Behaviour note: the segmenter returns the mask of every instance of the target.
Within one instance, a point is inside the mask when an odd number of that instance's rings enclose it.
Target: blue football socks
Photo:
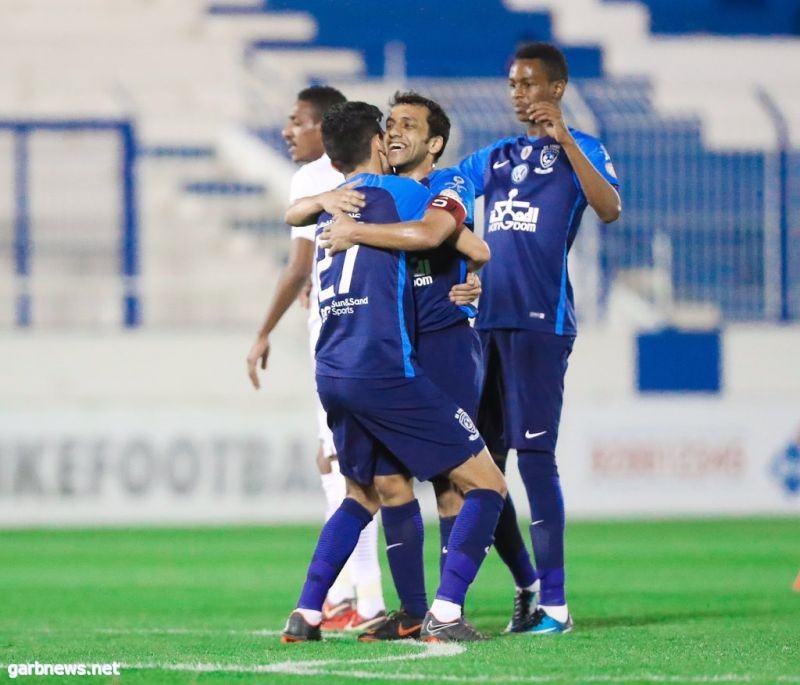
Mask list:
[[[465,494],[464,504],[455,522],[449,539],[448,550],[440,586],[436,595],[436,600],[444,600],[462,607],[469,586],[473,581],[493,541],[494,532],[505,501],[504,497],[494,490],[476,489]]]
[[[450,536],[454,524],[457,516],[452,516],[448,517],[439,517],[440,541],[440,579],[444,569]]]
[[[321,531],[297,607],[317,611],[321,610],[326,594],[351,554],[357,543],[361,532],[372,519],[370,512],[352,498],[345,498],[339,507],[326,523]]]
[[[380,508],[386,542],[386,549],[388,561],[396,589],[402,606],[411,616],[422,617],[426,614],[428,607],[425,586],[423,558],[424,528],[418,499],[402,505]]]
[[[494,546],[502,560],[511,572],[517,587],[522,588],[528,588],[534,584],[537,579],[537,574],[533,567],[530,556],[522,537],[519,527],[516,510],[510,495],[508,495],[500,515],[495,533]]]
[[[565,590],[564,547],[565,513],[559,476],[553,452],[520,451],[518,455],[518,464],[522,480],[526,488],[530,505],[532,521],[530,530],[537,571],[541,583],[539,604],[549,606],[566,605]]]

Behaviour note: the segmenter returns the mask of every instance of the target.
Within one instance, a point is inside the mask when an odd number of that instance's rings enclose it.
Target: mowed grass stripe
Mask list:
[[[380,680],[395,678],[417,682],[800,682],[800,594],[790,589],[800,567],[800,522],[796,519],[692,520],[661,522],[570,523],[568,531],[569,597],[577,631],[561,637],[502,636],[486,644],[470,645],[461,656],[396,663],[324,667],[339,682],[364,682],[364,672]],[[131,664],[218,664],[240,667],[244,672],[229,673],[147,670],[125,670],[120,683],[297,682],[298,674],[250,672],[246,669],[291,661],[378,659],[398,655],[399,646],[358,644],[350,635],[314,645],[280,645],[276,637],[299,592],[318,529],[313,526],[255,528],[0,531],[0,661],[58,663],[118,661]],[[510,577],[492,553],[467,601],[468,615],[480,629],[499,634],[509,617],[512,592]],[[438,531],[426,530],[429,595],[436,589]],[[398,606],[386,571],[384,578],[389,608]],[[58,682],[88,682],[78,677]]]

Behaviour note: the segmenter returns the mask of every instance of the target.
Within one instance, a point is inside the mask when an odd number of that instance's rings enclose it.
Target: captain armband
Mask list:
[[[458,194],[451,190],[442,190],[436,197],[434,197],[427,207],[447,211],[455,219],[457,227],[463,225],[466,218],[466,210]]]

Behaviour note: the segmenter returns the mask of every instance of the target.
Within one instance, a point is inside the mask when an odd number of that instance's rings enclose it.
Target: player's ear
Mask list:
[[[443,150],[444,146],[444,138],[441,136],[435,136],[430,138],[428,142],[428,152],[432,154],[435,157]]]
[[[562,80],[556,80],[552,85],[552,91],[555,98],[559,99],[563,96],[566,86],[566,81]]]

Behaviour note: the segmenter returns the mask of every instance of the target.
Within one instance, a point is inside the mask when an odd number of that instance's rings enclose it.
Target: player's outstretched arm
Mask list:
[[[247,356],[248,375],[254,388],[259,390],[260,384],[258,373],[259,362],[262,370],[266,369],[270,349],[269,336],[290,306],[302,291],[311,273],[314,253],[314,243],[305,239],[299,238],[291,241],[292,249],[288,263],[281,272],[276,289],[262,324]]]
[[[420,251],[436,248],[455,232],[458,226],[455,218],[450,212],[430,207],[421,220],[390,224],[377,224],[357,223],[351,217],[344,215],[337,216],[333,222],[323,230],[321,235],[323,248],[329,249],[331,254],[343,251],[356,244],[361,244],[379,248],[409,251]]]
[[[305,226],[316,223],[322,211],[332,214],[349,213],[358,213],[365,204],[365,196],[361,192],[354,190],[355,182],[333,190],[311,196],[304,197],[297,200],[287,209],[284,219],[290,226]]]

